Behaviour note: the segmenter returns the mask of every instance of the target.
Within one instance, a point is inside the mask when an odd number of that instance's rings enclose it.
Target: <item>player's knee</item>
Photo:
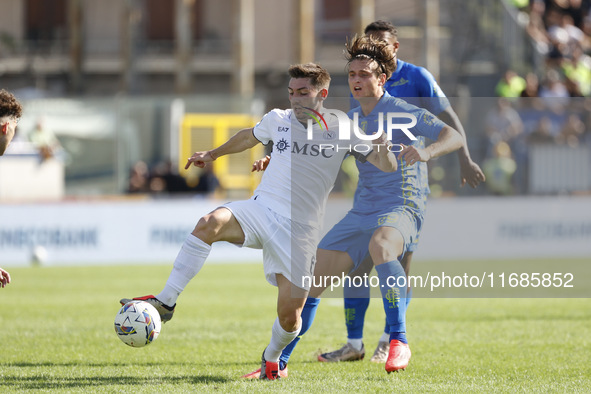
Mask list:
[[[396,260],[402,251],[402,245],[398,245],[398,242],[393,242],[385,238],[373,237],[369,244],[369,252],[374,262],[374,264],[378,264],[389,261]]]
[[[290,332],[297,330],[300,325],[299,320],[299,316],[294,312],[292,313],[285,313],[280,316],[279,317],[279,322],[281,326],[285,331]]]
[[[200,219],[193,231],[192,234],[203,241],[209,244],[215,241],[215,237],[216,237],[219,230],[219,222],[216,217],[212,214],[207,214]]]

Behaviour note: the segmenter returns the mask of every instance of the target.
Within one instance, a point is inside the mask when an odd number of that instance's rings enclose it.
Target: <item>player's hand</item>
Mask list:
[[[196,166],[197,167],[202,168],[204,167],[206,163],[214,161],[215,159],[212,155],[210,151],[205,151],[207,152],[195,152],[188,160],[185,166],[185,169],[188,169],[191,165],[192,164]]]
[[[372,140],[372,143],[376,145],[387,145],[388,140],[387,137],[387,133],[383,132],[378,137]],[[374,136],[377,133],[373,133]]]
[[[418,162],[427,162],[431,157],[429,153],[424,149],[418,148],[412,145],[408,146],[401,144],[402,150],[397,157],[400,159],[404,159],[408,165],[412,165]]]
[[[266,170],[267,167],[271,159],[269,155],[267,155],[263,158],[255,161],[252,166],[251,172],[258,172]]]
[[[3,289],[9,282],[10,284],[11,280],[10,276],[8,272],[1,268],[0,269],[0,285]]]
[[[379,147],[376,149],[374,149],[377,153],[383,155],[387,155],[389,152],[389,150],[383,148],[387,148],[390,144],[387,138],[387,133],[383,132],[382,132],[379,137],[376,138],[372,140],[371,139],[372,145]],[[374,135],[377,133],[373,133]]]
[[[461,182],[460,186],[463,187],[467,183],[473,188],[475,188],[482,182],[486,180],[485,176],[480,167],[468,157],[464,160],[460,160],[460,170]]]

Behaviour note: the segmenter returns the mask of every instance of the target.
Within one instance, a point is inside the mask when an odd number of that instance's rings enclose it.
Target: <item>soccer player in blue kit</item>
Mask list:
[[[397,66],[391,77],[385,82],[384,89],[393,96],[401,98],[412,104],[425,109],[436,115],[445,123],[460,132],[464,140],[464,145],[457,151],[460,165],[461,186],[467,183],[472,187],[476,187],[479,183],[485,180],[485,176],[479,166],[471,160],[466,140],[466,134],[457,115],[451,106],[448,100],[429,71],[424,68],[402,61],[396,57]],[[340,349],[320,355],[318,359],[324,362],[354,361],[363,359],[365,355],[365,349],[363,343],[363,333],[365,314],[369,305],[370,295],[370,286],[355,287],[344,285],[344,296],[345,320],[347,330],[347,343]],[[389,22],[380,20],[368,25],[364,30],[365,34],[386,42],[393,48],[396,55],[400,45],[397,38],[397,28]],[[389,349],[389,343],[388,322],[370,361],[380,363],[386,362]],[[408,276],[413,253],[417,249],[419,234],[404,252],[401,263]],[[427,165],[422,163],[418,169],[423,189],[423,196],[426,200],[429,191]],[[373,265],[369,256],[364,262],[351,276],[363,276],[370,273]],[[358,106],[358,101],[353,98],[351,108]],[[411,289],[407,295],[407,303],[411,301]]]
[[[318,246],[313,283],[302,313],[302,324],[299,336],[284,349],[280,358],[280,375],[287,377],[287,362],[300,338],[310,327],[314,319],[320,296],[328,284],[323,278],[339,277],[352,271],[362,263],[369,251],[376,269],[389,329],[390,349],[385,368],[390,373],[407,367],[411,354],[406,338],[405,316],[406,308],[406,275],[399,261],[406,249],[415,240],[423,220],[424,197],[419,165],[431,159],[459,149],[464,142],[460,133],[443,123],[426,110],[418,108],[390,95],[384,91],[384,84],[396,67],[392,50],[386,42],[367,36],[355,38],[347,44],[348,80],[352,95],[362,104],[348,113],[352,119],[357,114],[360,126],[368,135],[381,129],[378,122],[386,119],[389,113],[411,114],[416,120],[416,125],[408,128],[416,140],[399,130],[392,132],[392,150],[401,150],[398,156],[400,170],[383,177],[374,166],[359,165],[360,179],[352,208],[343,219],[330,230]],[[425,148],[422,141],[425,136],[435,141]],[[243,376],[248,379],[258,377],[260,370]]]

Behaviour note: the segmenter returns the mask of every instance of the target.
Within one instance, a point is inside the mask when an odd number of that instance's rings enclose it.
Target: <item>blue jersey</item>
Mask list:
[[[438,115],[450,106],[449,101],[438,85],[432,74],[426,69],[404,61],[397,59],[397,66],[396,70],[384,85],[384,88],[391,96],[401,98],[409,103],[421,108],[424,108],[433,114]],[[428,181],[428,175],[427,166],[426,164],[419,167],[419,176],[422,180],[424,197],[426,198],[430,191]],[[359,107],[359,102],[351,97],[351,108]]]
[[[369,214],[387,210],[397,206],[404,205],[413,209],[423,210],[428,188],[425,177],[422,175],[427,173],[426,163],[420,162],[408,166],[405,161],[399,161],[399,168],[396,172],[388,173],[381,171],[370,163],[356,163],[359,170],[359,179],[354,198],[353,211]],[[395,144],[413,145],[423,149],[425,142],[425,137],[436,140],[445,124],[428,111],[409,104],[403,100],[391,96],[386,91],[376,106],[368,116],[364,116],[360,107],[352,109],[348,114],[351,120],[356,112],[359,118],[359,126],[367,134],[371,134],[380,129],[378,122],[380,113],[384,114],[383,119],[387,119],[387,113],[402,112],[414,115],[418,124],[409,130],[418,140],[412,140],[400,130],[393,130],[391,142]],[[383,125],[382,129],[386,130],[386,125]]]

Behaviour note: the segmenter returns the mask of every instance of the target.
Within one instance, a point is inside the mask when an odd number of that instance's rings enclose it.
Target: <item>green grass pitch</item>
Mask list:
[[[326,364],[315,361],[319,350],[333,350],[345,341],[342,299],[322,300],[315,323],[295,352],[289,366],[290,378],[279,381],[243,381],[240,376],[257,368],[261,353],[268,342],[275,315],[276,290],[264,280],[261,264],[219,264],[206,266],[181,295],[174,319],[163,326],[160,337],[147,348],[131,348],[123,344],[114,334],[113,321],[120,297],[144,295],[161,290],[171,266],[46,267],[9,269],[14,282],[0,292],[0,392],[46,391],[57,392],[335,392],[565,392],[591,392],[591,301],[587,299],[452,299],[414,298],[408,312],[408,335],[413,355],[407,371],[387,375],[381,365],[370,364],[369,359],[383,327],[383,312],[380,299],[373,299],[368,312],[365,337],[368,356],[361,362]]]

